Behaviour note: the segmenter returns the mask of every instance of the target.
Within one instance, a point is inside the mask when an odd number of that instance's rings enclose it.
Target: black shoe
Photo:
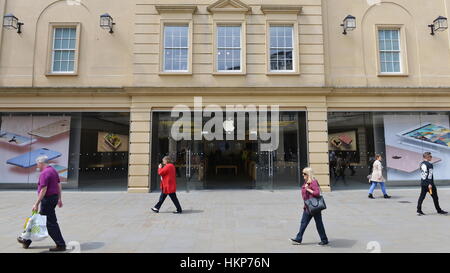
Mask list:
[[[391,196],[390,196],[386,194],[385,193],[384,198],[387,199],[391,198]]]
[[[172,213],[177,214],[181,214],[183,212],[181,211],[175,211]]]
[[[302,242],[292,238],[290,239],[292,244],[295,245],[300,245],[301,243]]]
[[[320,241],[322,242],[318,243],[319,246],[323,246],[328,245],[329,242],[327,241]]]
[[[30,240],[24,240],[23,238],[19,237],[18,236],[17,240],[21,245],[22,243],[22,245],[24,249],[28,249],[30,245],[33,242]]]
[[[159,213],[159,210],[153,207],[154,208],[151,208],[152,211],[156,213]]]
[[[440,214],[444,215],[449,213],[448,212],[443,210],[441,210],[437,213]]]
[[[417,211],[417,215],[420,216],[422,216],[427,215],[421,211]]]
[[[375,199],[373,196],[373,194],[369,194],[368,197],[370,199]]]
[[[59,252],[66,251],[66,247],[65,245],[63,246],[57,246],[53,248],[50,248],[49,251],[52,252]]]

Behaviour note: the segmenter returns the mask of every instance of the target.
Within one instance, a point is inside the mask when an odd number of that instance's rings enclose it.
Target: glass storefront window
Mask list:
[[[369,175],[376,154],[380,154],[383,158],[384,176],[390,186],[417,186],[420,180],[419,166],[424,152],[433,152],[435,167],[435,179],[437,183],[447,184],[450,173],[445,166],[450,158],[450,124],[448,112],[330,112],[328,116],[329,146],[329,160],[331,184],[333,189],[337,189],[349,186],[355,188],[361,188],[368,187],[367,175]]]
[[[94,189],[110,189],[114,187],[123,190],[127,188],[128,156],[129,113],[46,113],[36,112],[32,113],[0,113],[0,174],[0,188],[35,188],[40,173],[36,169],[35,159],[42,154],[49,157],[51,164],[58,172],[65,188]]]
[[[281,112],[279,123],[280,132],[278,149],[272,152],[262,151],[261,147],[262,141],[248,137],[254,133],[250,128],[248,115],[246,119],[245,140],[237,138],[238,130],[223,131],[222,139],[207,140],[204,138],[200,140],[176,140],[171,136],[171,128],[178,118],[172,118],[170,112],[153,112],[152,168],[151,191],[158,190],[160,179],[157,173],[157,167],[163,157],[169,155],[174,160],[177,174],[177,186],[180,190],[203,189],[234,189],[238,188],[257,189],[290,188],[299,186],[301,182],[299,173],[299,169],[307,165],[306,142],[306,116],[304,112]],[[211,133],[201,128],[195,128],[193,121],[190,125],[192,135],[200,129],[204,135]],[[203,118],[202,127],[208,120]],[[195,120],[192,115],[191,121]]]

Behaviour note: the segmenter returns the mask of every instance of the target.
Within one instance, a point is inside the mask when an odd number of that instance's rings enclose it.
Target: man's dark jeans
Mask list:
[[[299,232],[296,237],[297,241],[301,242],[303,238],[303,235],[306,229],[312,218],[314,218],[316,225],[317,230],[319,234],[320,238],[322,242],[328,242],[328,238],[327,237],[322,219],[322,217],[321,212],[318,213],[314,215],[312,215],[306,210],[304,210],[302,218]]]
[[[58,203],[58,195],[50,195],[52,196],[47,196],[42,199],[41,203],[41,207],[40,214],[43,215],[47,216],[47,229],[50,236],[56,244],[58,246],[66,246],[65,242],[62,236],[57,220],[55,209]]]
[[[161,193],[159,201],[155,206],[155,208],[159,210],[167,196],[169,195],[169,196],[176,207],[177,211],[178,212],[182,212],[182,209],[176,195],[176,193],[167,194]]]
[[[418,202],[417,209],[418,212],[422,211],[422,204],[429,190],[427,185],[422,185],[421,187],[421,191]],[[434,205],[437,211],[438,212],[442,211],[439,204],[439,200],[436,186],[434,184],[430,184],[432,185],[432,193],[431,195],[433,199]]]

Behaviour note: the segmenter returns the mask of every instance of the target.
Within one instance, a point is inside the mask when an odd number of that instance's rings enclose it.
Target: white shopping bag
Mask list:
[[[34,214],[30,217],[26,223],[25,229],[21,235],[20,237],[26,240],[36,241],[40,241],[45,239],[49,236],[48,234],[47,225],[46,227],[47,220],[46,216],[38,214],[39,213],[32,213]]]

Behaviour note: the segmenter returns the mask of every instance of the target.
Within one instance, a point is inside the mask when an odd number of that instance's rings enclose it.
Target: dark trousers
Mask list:
[[[303,238],[303,235],[306,229],[312,218],[314,218],[316,225],[317,230],[319,234],[320,238],[322,242],[328,242],[328,238],[327,237],[322,219],[322,217],[321,212],[318,213],[314,215],[312,215],[306,210],[304,210],[300,225],[300,229],[298,235],[297,233],[296,240],[297,240],[301,242]]]
[[[50,236],[56,244],[58,246],[64,246],[66,245],[61,233],[57,220],[55,209],[57,205],[58,201],[58,195],[52,195],[50,196],[44,197],[41,202],[41,207],[40,214],[43,215],[47,216],[47,229]]]
[[[155,206],[155,208],[159,210],[166,198],[169,194],[169,196],[174,204],[178,212],[182,212],[182,208],[181,208],[180,204],[176,195],[176,193],[167,194],[161,193],[159,201]]]
[[[428,186],[421,186],[421,192],[418,200],[417,211],[422,211],[422,204],[428,192],[429,191]],[[439,203],[438,195],[436,186],[433,183],[432,185],[432,194],[431,194],[434,204],[435,207],[438,212],[442,211],[441,210]]]

